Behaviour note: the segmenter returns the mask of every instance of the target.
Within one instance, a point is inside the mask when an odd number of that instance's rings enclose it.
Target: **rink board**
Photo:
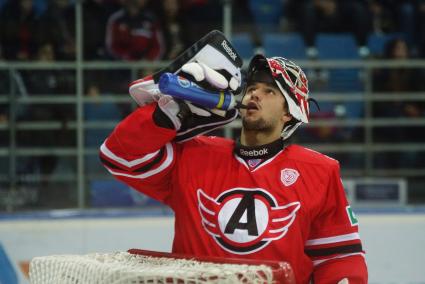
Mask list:
[[[94,252],[105,252],[124,251],[130,248],[137,248],[170,252],[173,232],[173,217],[168,213],[162,214],[148,214],[135,211],[115,211],[115,214],[107,211],[95,213],[76,213],[72,211],[55,211],[35,214],[18,215],[0,216],[0,242],[3,252],[0,257],[9,261],[11,268],[6,271],[8,265],[4,265],[0,270],[0,276],[9,277],[14,273],[18,279],[18,283],[28,283],[25,276],[28,262],[34,256],[57,254],[82,254]],[[370,283],[396,283],[425,284],[425,271],[423,267],[425,260],[425,211],[402,212],[387,211],[378,213],[367,212],[357,213],[361,228],[360,232],[367,255],[370,277]]]

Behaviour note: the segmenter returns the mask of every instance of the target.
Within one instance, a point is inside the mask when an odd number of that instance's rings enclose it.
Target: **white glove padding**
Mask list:
[[[164,95],[160,92],[158,84],[154,80],[152,76],[147,76],[147,77],[134,81],[130,84],[129,88],[129,92],[131,96],[136,102],[140,106],[142,106],[158,100]]]
[[[152,75],[136,81],[130,84],[129,91],[134,100],[141,106],[159,100],[162,94],[160,92],[157,84],[161,75],[167,72],[183,76],[187,75],[193,78],[186,78],[195,81],[202,87],[208,89],[215,89],[233,91],[237,91],[241,86],[242,79],[241,74],[242,60],[225,36],[221,32],[214,30],[209,33],[185,51],[165,68]]]
[[[170,119],[174,127],[177,131],[177,135],[175,141],[180,142],[189,140],[196,136],[213,130],[233,121],[238,116],[238,111],[234,109],[228,111],[210,110],[190,103],[174,99],[161,93],[158,86],[159,80],[162,74],[168,72],[182,76],[194,81],[202,87],[208,89],[236,91],[241,87],[241,74],[242,60],[230,43],[220,31],[212,31],[198,41],[184,52],[167,67],[152,75],[133,82],[130,86],[129,91],[131,95],[138,105],[142,106],[157,100],[159,109]]]
[[[182,66],[182,71],[187,74],[191,75],[198,83],[205,81],[209,84],[216,89],[222,90],[229,89],[235,91],[241,86],[240,78],[233,76],[230,79],[230,81],[227,80],[225,76],[201,62],[191,62]]]
[[[132,95],[136,102],[141,106],[156,100],[160,109],[170,120],[177,131],[177,135],[175,140],[179,142],[189,140],[196,136],[213,130],[233,121],[237,117],[238,113],[235,109],[227,111],[217,110],[218,109],[211,110],[194,105],[188,102],[173,99],[171,96],[160,93],[158,86],[154,81],[151,76],[147,77],[134,82],[130,87],[130,89],[137,90],[138,95],[134,96]],[[187,108],[182,110],[182,107]]]
[[[345,278],[341,280],[336,284],[349,284],[349,280],[347,278]]]
[[[170,96],[166,95],[163,95],[158,101],[158,106],[165,115],[170,119],[174,126],[174,129],[179,130],[181,126],[181,121],[178,115],[180,111],[180,107],[178,103]]]

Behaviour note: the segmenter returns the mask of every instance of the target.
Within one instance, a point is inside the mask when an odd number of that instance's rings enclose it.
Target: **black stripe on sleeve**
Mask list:
[[[129,172],[144,172],[149,170],[156,165],[161,161],[164,155],[164,147],[163,147],[155,158],[155,159],[141,167],[131,171]],[[100,159],[103,164],[109,168],[127,171],[129,171],[128,168],[121,167],[117,165],[112,163],[101,156],[100,155]]]
[[[101,156],[100,155],[100,159],[102,163],[102,164],[109,168],[123,170],[122,168],[110,162]]]
[[[352,245],[348,245],[335,247],[319,249],[315,249],[305,250],[305,252],[308,256],[312,257],[327,256],[335,254],[344,254],[349,253],[362,252],[362,245],[360,244],[356,244]]]
[[[163,158],[164,156],[164,148],[166,147],[163,147],[157,155],[154,160],[153,160],[147,164],[141,167],[134,170],[134,172],[145,172],[149,170],[159,163]]]

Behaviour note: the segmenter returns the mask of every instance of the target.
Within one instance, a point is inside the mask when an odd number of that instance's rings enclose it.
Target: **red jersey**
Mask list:
[[[175,213],[175,233],[172,252],[188,254],[227,257],[240,257],[253,259],[286,260],[292,265],[298,283],[308,283],[312,279],[317,283],[336,283],[346,277],[351,283],[367,283],[367,270],[358,230],[357,221],[351,211],[340,179],[338,162],[324,155],[296,145],[287,146],[263,161],[242,159],[235,151],[235,142],[227,139],[201,136],[182,143],[172,143],[177,131],[157,126],[152,119],[155,103],[136,110],[119,124],[101,147],[101,159],[106,167],[115,177],[141,192],[170,206]],[[259,153],[247,151],[246,155]]]
[[[143,59],[152,60],[157,60],[161,58],[164,52],[165,46],[163,39],[162,32],[157,21],[151,12],[148,10],[143,9],[138,12],[136,16],[130,16],[128,12],[124,9],[121,9],[110,16],[107,26],[106,33],[106,44],[109,51],[115,58],[126,60],[139,60]]]

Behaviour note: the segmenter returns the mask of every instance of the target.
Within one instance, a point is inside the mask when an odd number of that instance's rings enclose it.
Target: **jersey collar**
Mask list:
[[[245,160],[245,161],[250,160],[257,159],[266,160],[276,155],[276,154],[284,149],[284,141],[280,138],[272,142],[264,145],[258,146],[245,146],[241,144],[239,139],[235,144],[234,151],[235,155]]]

